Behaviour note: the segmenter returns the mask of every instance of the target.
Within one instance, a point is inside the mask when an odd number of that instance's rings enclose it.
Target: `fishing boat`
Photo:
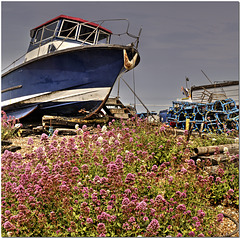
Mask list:
[[[35,111],[42,115],[77,116],[82,116],[85,118],[90,118],[101,110],[108,98],[115,82],[123,74],[131,70],[139,64],[140,58],[138,51],[139,36],[141,32],[136,36],[128,32],[129,26],[127,19],[117,19],[127,21],[127,28],[125,34],[132,39],[129,43],[124,45],[120,44],[110,43],[114,34],[112,31],[102,26],[106,21],[109,25],[110,20],[92,21],[91,22],[83,19],[64,15],[60,15],[34,28],[30,32],[31,40],[27,51],[23,58],[23,62],[9,69],[2,74],[2,110],[16,118],[23,118]]]
[[[212,102],[216,100],[224,100],[228,98],[232,98],[236,103],[236,104],[239,108],[239,81],[235,80],[236,81],[230,81],[212,82],[214,83],[204,85],[196,86],[195,85],[191,87],[190,92],[191,97],[192,101],[196,102],[207,103]]]

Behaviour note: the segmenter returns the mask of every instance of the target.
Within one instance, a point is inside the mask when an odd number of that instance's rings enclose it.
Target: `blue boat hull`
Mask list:
[[[25,108],[33,108],[35,105],[43,114],[68,116],[79,115],[79,111],[85,111],[91,114],[96,113],[107,99],[116,80],[121,73],[125,72],[123,57],[123,49],[127,49],[126,47],[115,46],[109,47],[90,46],[86,47],[78,47],[49,54],[27,62],[6,73],[2,77],[2,110],[6,111],[10,116],[12,112]],[[129,54],[135,54],[137,50],[128,49]]]

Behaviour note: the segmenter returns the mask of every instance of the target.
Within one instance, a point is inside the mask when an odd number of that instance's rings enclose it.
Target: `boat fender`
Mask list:
[[[135,65],[137,58],[138,54],[136,52],[135,54],[131,61],[129,59],[127,54],[126,49],[123,50],[124,58],[124,67],[128,70],[130,70],[134,68],[135,66]]]

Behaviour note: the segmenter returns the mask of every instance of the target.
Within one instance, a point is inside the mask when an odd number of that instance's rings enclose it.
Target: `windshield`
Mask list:
[[[63,37],[72,38],[70,39],[75,39],[76,37],[77,28],[78,24],[75,22],[70,21],[66,20],[64,20],[61,27],[60,31],[59,36]]]
[[[110,37],[110,35],[100,30],[99,33],[98,39],[98,43],[107,43],[105,44],[109,43]]]
[[[56,28],[58,21],[52,23],[48,25],[47,25],[42,28],[38,29],[36,34],[34,42],[36,43],[42,40],[43,40],[53,37],[55,33]]]
[[[96,28],[91,27],[86,25],[81,25],[80,31],[78,39],[82,41],[86,41],[92,43],[94,43],[96,31]]]

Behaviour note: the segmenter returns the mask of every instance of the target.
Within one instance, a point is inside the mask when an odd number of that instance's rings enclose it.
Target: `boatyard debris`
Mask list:
[[[239,111],[234,100],[230,98],[226,99],[220,100],[210,103],[183,102],[181,101],[173,101],[173,106],[169,108],[166,118],[166,123],[173,127],[186,130],[189,126],[189,124],[192,124],[193,131],[212,133],[214,132],[219,133],[228,133],[234,130],[239,130]]]

